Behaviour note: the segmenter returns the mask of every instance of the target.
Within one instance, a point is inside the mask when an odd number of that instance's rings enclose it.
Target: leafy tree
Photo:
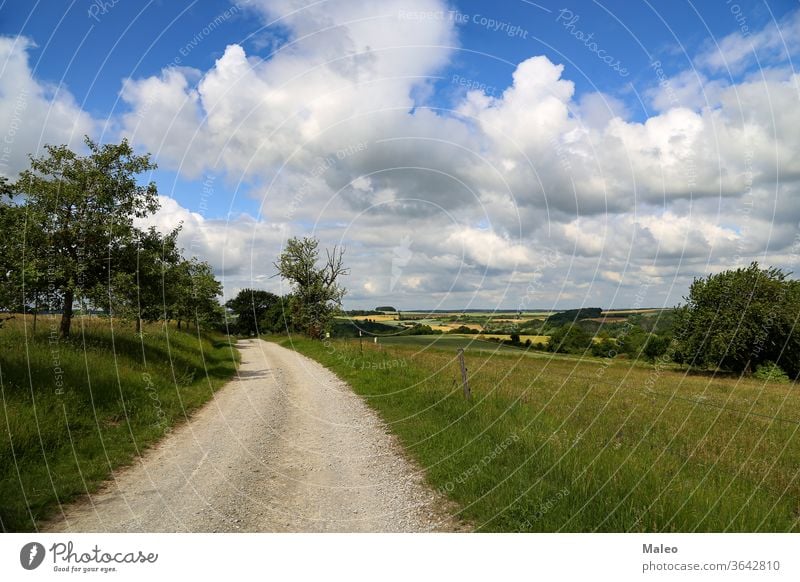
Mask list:
[[[17,256],[14,249],[15,237],[15,226],[18,221],[16,215],[17,209],[11,201],[13,190],[5,177],[0,177],[0,311],[11,311],[19,301],[19,297],[16,292],[17,286],[17,278],[15,274],[15,264],[12,257]],[[0,326],[3,320],[0,319]]]
[[[25,215],[24,239],[38,244],[27,244],[16,264],[21,265],[20,259],[35,266],[37,280],[45,273],[54,298],[62,309],[60,332],[63,338],[69,336],[75,299],[82,300],[88,291],[109,280],[111,259],[120,247],[130,243],[134,233],[133,220],[155,212],[159,208],[155,183],[144,186],[137,183],[136,176],[156,167],[147,155],[136,155],[126,140],[116,144],[99,145],[87,137],[85,142],[90,154],[81,157],[66,146],[45,146],[45,154],[39,157],[31,157],[30,168],[21,174],[15,185],[15,192],[22,194],[21,213]]]
[[[692,366],[719,368],[747,373],[761,364],[770,361],[777,363],[793,377],[800,373],[800,335],[796,329],[800,312],[800,282],[787,280],[787,275],[777,268],[762,269],[755,261],[749,267],[730,270],[702,279],[695,279],[686,298],[687,303],[678,311],[675,328],[676,352],[681,360]]]
[[[547,346],[548,351],[565,353],[582,354],[586,352],[592,345],[592,336],[581,327],[575,324],[568,324],[555,329],[550,336]]]
[[[235,328],[238,333],[252,335],[259,333],[260,326],[264,323],[269,324],[269,331],[273,331],[273,326],[279,322],[274,320],[277,314],[273,311],[273,307],[280,306],[282,311],[282,302],[278,296],[265,290],[245,288],[241,290],[235,297],[227,302],[226,306],[237,316]]]
[[[638,358],[643,355],[645,347],[648,341],[648,334],[638,325],[633,324],[625,328],[623,333],[618,336],[617,347],[617,351],[622,354],[626,354],[632,358]]]
[[[276,301],[269,307],[261,319],[258,329],[274,333],[286,333],[294,328],[289,311],[289,306],[291,303],[291,296],[285,296],[283,297],[278,297]]]
[[[520,342],[520,335],[515,332],[510,334],[510,339],[511,343],[516,345],[521,343]]]
[[[434,330],[431,326],[423,324],[415,323],[412,327],[402,331],[399,335],[407,336],[426,335],[439,335],[444,333],[440,330]]]
[[[180,290],[177,271],[183,260],[177,241],[180,227],[163,236],[153,226],[144,231],[135,228],[130,241],[115,248],[108,280],[97,285],[88,292],[93,304],[114,316],[135,320],[137,333],[141,332],[141,322],[168,319],[171,315],[170,309],[179,299],[177,295]]]
[[[204,325],[221,327],[224,319],[224,312],[217,298],[222,292],[222,285],[214,276],[212,267],[206,262],[193,258],[189,260],[183,260],[171,270],[170,279],[174,287],[174,302],[169,307],[169,312],[178,322],[179,330],[181,321],[193,321],[197,330]]]
[[[345,288],[340,286],[338,280],[340,276],[349,274],[349,270],[343,266],[343,258],[344,250],[334,246],[332,251],[326,250],[326,257],[322,266],[318,265],[319,257],[319,240],[307,237],[302,239],[290,238],[275,265],[280,276],[291,283],[293,291],[290,307],[292,320],[303,332],[312,337],[319,337],[323,331],[329,328],[334,313],[341,308],[341,302],[346,292]]]
[[[617,355],[619,348],[618,344],[615,341],[608,337],[604,337],[598,342],[594,342],[591,347],[592,356],[607,358],[612,358]]]
[[[670,338],[653,334],[649,334],[644,345],[642,352],[648,360],[654,361],[663,355],[667,353],[670,343]]]

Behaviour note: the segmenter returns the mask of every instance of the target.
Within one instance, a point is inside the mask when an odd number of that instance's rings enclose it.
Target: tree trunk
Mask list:
[[[141,319],[142,318],[138,317],[136,319],[136,332],[138,336],[139,334],[140,336],[142,327],[141,323]]]
[[[178,319],[177,322],[177,329],[180,330],[181,328],[181,319]]]
[[[70,333],[71,322],[73,311],[74,290],[70,289],[66,289],[64,294],[64,298],[62,316],[60,324],[60,333],[62,338],[68,338]]]

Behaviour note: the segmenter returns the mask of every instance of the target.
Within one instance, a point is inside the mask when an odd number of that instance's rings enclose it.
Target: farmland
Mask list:
[[[475,524],[478,531],[800,531],[800,408],[793,386],[710,374],[692,374],[669,367],[601,358],[529,357],[523,350],[465,351],[473,401],[463,400],[455,351],[458,341],[448,346],[412,336],[394,344],[330,340],[329,345],[303,340],[284,343],[323,362],[351,384],[385,419],[413,457],[425,467],[429,481],[461,506],[460,516]]]

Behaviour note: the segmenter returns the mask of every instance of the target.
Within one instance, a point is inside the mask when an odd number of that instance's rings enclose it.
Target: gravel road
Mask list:
[[[236,379],[219,391],[211,401],[132,466],[121,470],[98,492],[64,508],[63,514],[44,528],[48,531],[95,532],[400,532],[451,531],[462,528],[444,509],[448,503],[424,484],[420,470],[409,461],[377,415],[336,376],[316,362],[280,346],[260,340],[249,340],[238,343],[243,358]]]

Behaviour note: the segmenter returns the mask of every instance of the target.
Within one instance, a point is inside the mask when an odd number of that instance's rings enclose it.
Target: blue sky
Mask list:
[[[771,220],[795,195],[790,184],[764,178],[781,161],[738,156],[740,167],[703,175],[706,166],[682,170],[687,176],[700,169],[699,185],[664,184],[662,204],[657,187],[645,190],[626,208],[622,183],[640,184],[636,168],[619,185],[619,200],[605,177],[572,175],[583,162],[572,122],[579,121],[594,149],[622,120],[625,135],[655,134],[654,128],[707,124],[715,133],[714,110],[727,118],[744,117],[743,109],[731,111],[730,96],[761,81],[769,97],[792,78],[798,4],[792,1],[646,2],[572,2],[396,0],[376,7],[358,0],[332,0],[322,3],[282,0],[178,2],[80,1],[68,2],[5,3],[0,9],[0,34],[11,42],[9,51],[24,51],[30,81],[51,104],[64,97],[96,138],[114,140],[125,134],[153,153],[160,167],[154,175],[161,193],[175,201],[173,219],[195,211],[201,231],[236,219],[236,228],[298,233],[317,227],[319,236],[363,250],[363,264],[376,255],[373,231],[385,228],[385,218],[411,212],[410,193],[442,214],[442,225],[422,221],[419,228],[437,230],[458,223],[465,232],[450,232],[450,242],[463,242],[462,261],[475,277],[469,280],[447,260],[453,248],[435,249],[424,236],[410,246],[417,271],[402,288],[361,275],[351,296],[351,307],[388,301],[432,307],[470,302],[509,307],[538,274],[525,247],[556,247],[592,277],[565,278],[582,292],[567,294],[556,276],[541,302],[566,306],[635,302],[644,270],[657,278],[647,304],[676,302],[693,275],[721,268],[731,260],[774,255],[776,264],[790,259],[791,230]],[[325,81],[335,96],[337,78],[345,88],[350,78],[329,61],[340,50],[365,57],[350,69],[362,83],[385,83],[395,69],[406,69],[420,78],[368,96],[379,101],[366,122],[396,137],[397,130],[382,127],[381,108],[406,103],[406,120],[475,152],[502,169],[516,207],[513,217],[500,211],[498,185],[470,172],[471,161],[455,168],[440,161],[437,172],[466,179],[446,184],[406,171],[402,177],[387,174],[383,140],[370,138],[369,160],[347,155],[313,179],[313,192],[288,219],[269,200],[283,205],[312,172],[313,162],[295,168],[283,135],[285,159],[270,154],[243,165],[222,156],[270,149],[273,138],[254,139],[249,130],[263,128],[264,137],[283,130],[270,111],[235,111],[236,103],[253,100],[256,82],[269,83],[304,58],[313,76],[319,67],[333,69]],[[537,179],[560,160],[563,177],[540,179],[541,197],[517,185],[517,162],[488,129],[504,106],[508,116],[525,114],[524,98],[545,100],[555,94],[569,112],[551,142],[565,144],[556,161],[531,175]],[[624,254],[610,271],[597,266],[610,256],[579,237],[591,231],[609,244],[609,227],[631,230],[630,248],[639,231],[657,242],[654,253],[634,264]],[[408,66],[386,68],[397,48],[372,51],[376,39],[352,23],[361,17],[379,22],[397,18],[400,44],[418,33],[424,48],[406,47]],[[250,247],[250,261],[236,260],[229,269],[211,249],[204,250],[218,272],[230,277],[226,289],[266,280]],[[322,110],[298,89],[289,100],[302,106],[284,120],[330,121],[341,102]],[[255,77],[212,102],[213,86],[238,63],[247,63]],[[167,106],[167,89],[199,103],[196,128]],[[708,248],[689,252],[698,260],[667,263],[680,253],[670,246],[677,231],[687,245],[700,236]],[[297,140],[314,160],[333,155],[350,140],[322,140],[313,145]],[[384,271],[396,270],[405,235],[398,231],[384,247]],[[729,203],[753,195],[765,197],[756,219],[746,218]],[[480,258],[487,245],[528,265],[519,269]],[[549,86],[523,93],[523,75],[556,75]],[[756,173],[756,192],[725,183],[729,175]],[[37,148],[49,133],[31,122],[25,130]],[[567,185],[589,188],[603,182],[603,209],[596,192],[565,192]],[[633,157],[660,151],[662,167],[675,161],[651,142]],[[160,134],[156,114],[181,122]],[[459,195],[475,196],[480,208],[449,202]],[[514,140],[528,154],[539,147],[520,134]],[[743,251],[718,257],[719,239]],[[761,129],[781,147],[777,122]],[[375,217],[367,226],[336,232],[365,216]],[[247,247],[246,236],[231,244],[229,225],[224,244]],[[467,89],[476,89],[487,101],[469,101]],[[213,182],[213,196],[201,196],[208,175]],[[485,273],[505,281],[488,289]],[[510,106],[516,71],[518,90],[516,106]],[[425,107],[437,112],[430,123],[423,123]],[[155,125],[135,132],[136,118]],[[168,79],[165,67],[176,66],[181,75]],[[429,151],[420,159],[436,161],[442,152]],[[531,124],[547,122],[547,108]],[[770,106],[788,109],[776,95]],[[360,204],[373,205],[367,214],[357,212]],[[11,103],[14,92],[7,88],[2,97]],[[437,267],[454,274],[436,278]],[[669,233],[659,223],[673,221]],[[362,125],[350,133],[365,136]],[[717,159],[735,154],[716,151]],[[404,148],[397,156],[412,159]],[[597,159],[604,168],[615,162]]]

